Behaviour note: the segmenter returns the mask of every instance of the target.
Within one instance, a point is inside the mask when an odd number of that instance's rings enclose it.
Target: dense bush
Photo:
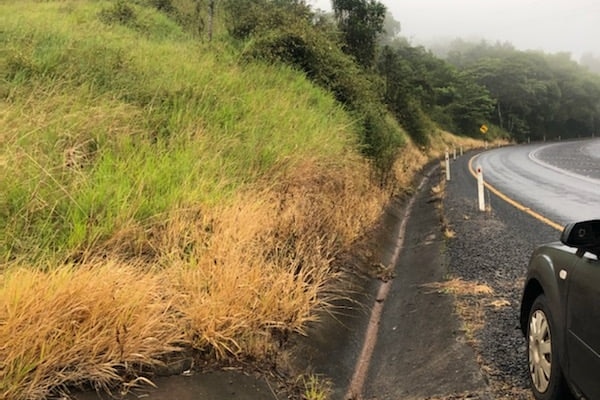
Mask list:
[[[271,63],[283,63],[303,71],[314,83],[326,89],[355,116],[358,124],[359,138],[363,154],[371,160],[376,169],[379,179],[384,182],[389,173],[395,157],[403,143],[402,135],[397,126],[386,123],[386,107],[381,101],[377,85],[379,81],[376,76],[367,74],[351,57],[343,52],[334,32],[334,27],[325,23],[316,26],[307,10],[296,4],[286,6],[269,2],[263,3],[261,10],[258,2],[254,2],[236,14],[236,22],[232,28],[232,34],[238,37],[247,39],[243,57],[246,61],[258,60]],[[297,17],[290,20],[290,14]]]
[[[100,18],[103,22],[108,23],[117,23],[125,25],[134,25],[136,20],[136,14],[132,7],[122,0],[117,0],[111,7],[104,9],[100,12]]]

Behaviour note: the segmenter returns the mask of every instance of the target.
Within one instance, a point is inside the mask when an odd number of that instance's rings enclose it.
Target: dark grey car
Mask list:
[[[600,400],[600,219],[566,225],[558,242],[542,245],[534,251],[530,259],[521,305],[520,325],[527,339],[528,357],[531,384],[536,400],[556,400],[569,398],[571,393],[589,400]]]

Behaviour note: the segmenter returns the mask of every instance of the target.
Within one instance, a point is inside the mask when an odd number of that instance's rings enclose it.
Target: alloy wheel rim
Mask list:
[[[551,342],[551,334],[548,320],[545,314],[542,310],[536,310],[531,317],[529,325],[529,365],[532,383],[538,392],[542,393],[547,390],[550,382],[551,374],[552,347]]]

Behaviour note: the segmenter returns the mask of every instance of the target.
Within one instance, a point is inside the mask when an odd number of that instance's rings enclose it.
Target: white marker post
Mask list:
[[[449,155],[448,150],[446,150],[445,154],[445,158],[446,176],[446,181],[450,181],[450,168]]]
[[[479,210],[481,211],[485,211],[484,187],[484,183],[482,170],[481,167],[477,167],[477,178],[478,196]]]
[[[457,156],[457,154],[456,147],[453,147],[453,160],[456,160]]]

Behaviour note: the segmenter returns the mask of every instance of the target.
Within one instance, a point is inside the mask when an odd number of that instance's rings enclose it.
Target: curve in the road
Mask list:
[[[502,192],[487,182],[484,182],[485,187],[493,193],[498,197],[516,208],[521,211],[526,213],[540,221],[560,231],[563,229],[563,226],[540,214],[534,211],[530,208],[523,205]],[[477,179],[477,174],[473,166],[473,161],[479,156],[477,155],[469,159],[469,170],[472,176]]]
[[[471,161],[471,165],[482,169],[489,191],[521,210],[556,228],[570,222],[598,218],[600,193],[600,156],[597,152],[600,148],[600,138],[548,144],[521,145],[501,148],[481,153]]]

